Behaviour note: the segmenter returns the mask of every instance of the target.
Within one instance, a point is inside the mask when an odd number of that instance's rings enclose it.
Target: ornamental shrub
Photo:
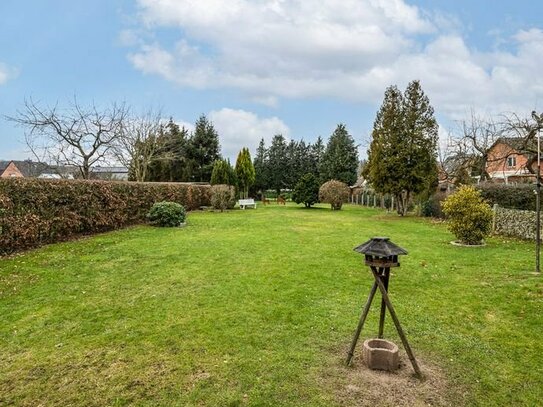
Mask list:
[[[482,241],[491,231],[492,219],[493,215],[491,207],[482,197],[479,191],[471,186],[461,186],[457,192],[449,196],[442,204],[442,208],[447,220],[447,227],[456,237],[462,244],[474,245],[482,243]]]
[[[235,206],[236,198],[235,189],[233,186],[222,184],[217,185],[213,185],[211,188],[211,204],[214,209],[218,209],[222,212],[226,209],[231,209]]]
[[[447,196],[447,192],[438,191],[432,195],[426,200],[421,203],[421,213],[420,211],[421,216],[425,217],[444,218],[444,215],[442,210],[441,203],[445,200]]]
[[[292,196],[292,199],[296,204],[303,203],[307,209],[314,204],[318,202],[319,192],[319,184],[317,179],[312,173],[307,173],[299,180],[294,189]]]
[[[349,198],[350,190],[348,186],[344,183],[340,181],[334,180],[330,180],[322,185],[319,190],[319,201],[323,203],[331,203],[331,210],[340,210],[343,203],[347,202]]]
[[[149,211],[147,215],[147,218],[152,225],[163,227],[172,227],[181,226],[185,222],[186,216],[185,208],[181,205],[175,202],[162,201],[154,204]]]

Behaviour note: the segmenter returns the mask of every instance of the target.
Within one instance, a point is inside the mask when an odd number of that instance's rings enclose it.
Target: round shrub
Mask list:
[[[235,188],[232,186],[224,184],[220,184],[218,185],[213,185],[211,188],[211,204],[214,209],[218,209],[222,212],[226,209],[232,209],[235,205]]]
[[[422,202],[421,207],[421,216],[426,217],[443,218],[444,216],[442,209],[441,204],[447,197],[447,193],[439,191],[433,194],[427,200]]]
[[[491,232],[491,228],[493,215],[492,210],[489,204],[485,202],[478,190],[471,186],[461,186],[457,192],[449,196],[442,204],[443,211],[447,218],[447,227],[456,237],[462,244],[474,245],[482,243],[482,240]]]
[[[330,180],[322,185],[319,190],[319,201],[323,203],[330,203],[332,210],[340,210],[343,203],[347,202],[349,198],[350,190],[348,186],[344,183],[340,181],[334,180]]]
[[[185,208],[181,205],[175,202],[164,201],[153,204],[147,215],[147,218],[152,225],[164,227],[172,227],[181,226],[185,222],[186,216]]]

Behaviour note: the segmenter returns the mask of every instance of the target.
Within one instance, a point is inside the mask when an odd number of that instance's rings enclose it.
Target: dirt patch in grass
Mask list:
[[[321,379],[326,387],[330,388],[334,395],[334,401],[340,405],[348,407],[383,406],[397,407],[440,406],[460,406],[465,405],[465,393],[448,381],[444,372],[434,364],[417,358],[418,363],[424,376],[424,380],[420,380],[415,376],[409,360],[405,354],[400,354],[400,368],[393,373],[369,369],[364,363],[361,355],[354,358],[351,366],[347,367],[338,360]]]

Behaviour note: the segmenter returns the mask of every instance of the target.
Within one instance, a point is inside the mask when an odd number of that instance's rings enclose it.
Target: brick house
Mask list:
[[[23,173],[22,173],[13,161],[0,161],[0,178],[20,177],[24,177]]]
[[[489,150],[486,166],[486,170],[493,181],[502,183],[517,182],[531,182],[535,181],[535,174],[537,170],[537,155],[532,152],[537,150],[531,145],[526,145],[525,139],[519,138],[513,138],[501,137],[493,144]]]

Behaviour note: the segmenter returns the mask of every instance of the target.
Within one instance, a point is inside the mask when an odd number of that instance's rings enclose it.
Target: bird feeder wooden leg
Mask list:
[[[360,335],[364,324],[370,309],[370,307],[378,287],[377,282],[374,282],[361,316],[358,324],[357,329],[353,338],[350,349],[347,356],[346,365],[349,366],[353,357],[355,348]]]
[[[381,305],[379,325],[378,338],[382,339],[384,332],[384,325],[386,313],[386,304],[383,298],[381,301]],[[381,278],[381,280],[388,293],[388,288],[390,272],[390,268],[379,269]]]
[[[390,313],[398,333],[400,337],[405,350],[409,358],[413,368],[418,378],[422,380],[422,374],[420,370],[414,355],[407,340],[388,295],[384,285],[379,276],[376,267],[372,266],[371,265],[371,269],[374,276],[375,281],[381,291],[382,297]]]

